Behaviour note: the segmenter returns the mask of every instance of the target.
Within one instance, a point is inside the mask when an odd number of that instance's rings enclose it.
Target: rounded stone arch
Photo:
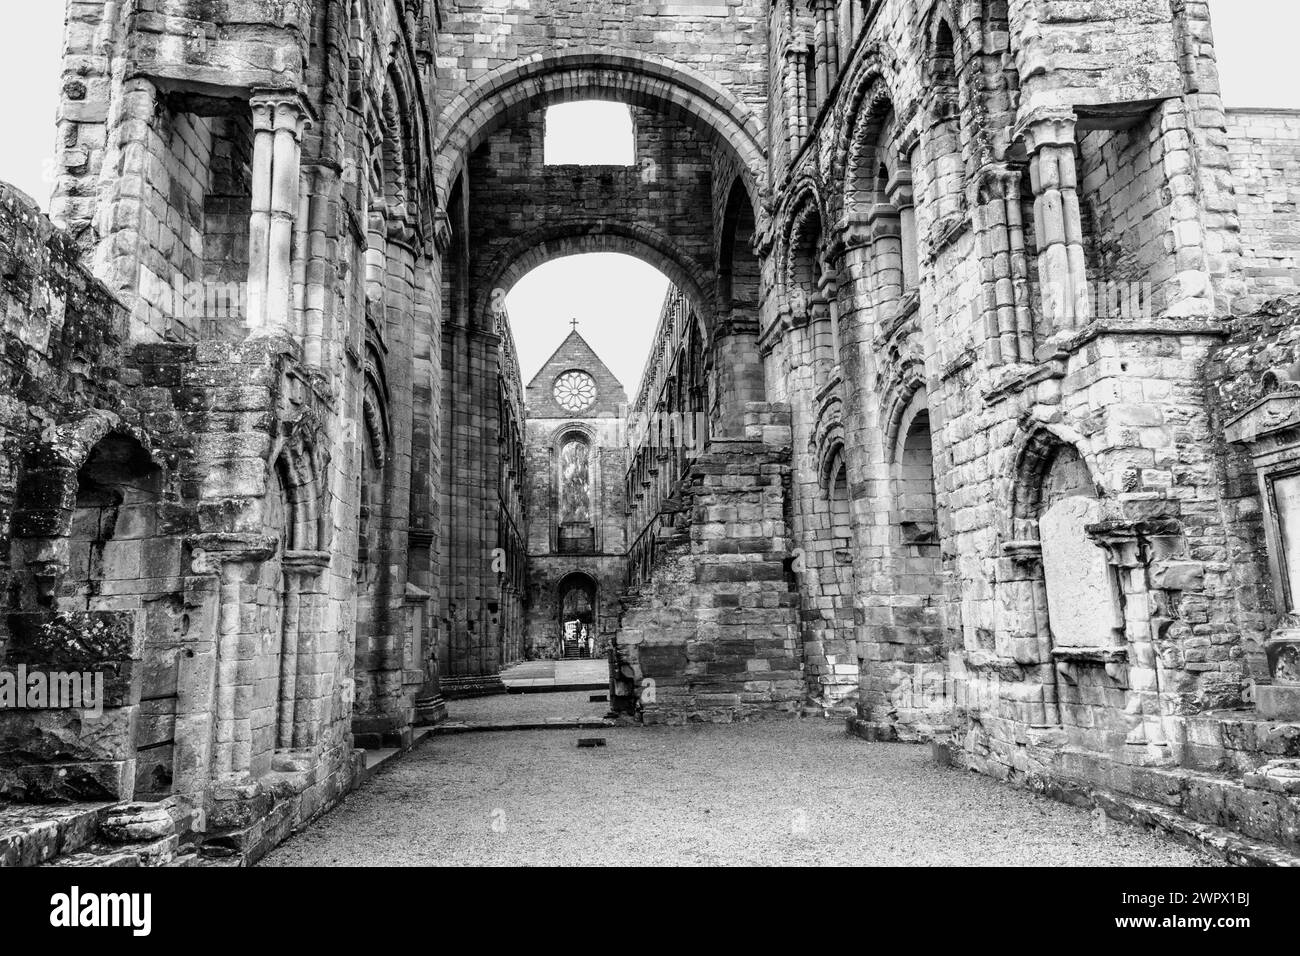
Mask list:
[[[287,510],[285,534],[281,549],[302,552],[320,552],[328,547],[331,537],[329,516],[323,502],[327,491],[326,480],[330,452],[322,440],[323,430],[318,418],[311,416],[296,423],[289,433],[276,441],[269,457],[266,487],[269,494],[278,479],[284,491]]]
[[[962,72],[971,52],[960,13],[966,13],[969,17],[968,4],[961,0],[955,5],[947,0],[934,0],[925,14],[923,33],[925,40],[923,56],[922,73],[924,82],[955,80]]]
[[[75,470],[84,465],[96,445],[113,433],[132,439],[138,443],[154,464],[161,469],[170,470],[174,465],[168,456],[154,448],[150,437],[144,430],[123,421],[115,413],[96,408],[78,418],[55,427],[48,440],[41,443],[29,456],[45,458]]]
[[[658,56],[584,46],[552,54],[539,54],[490,70],[451,99],[440,116],[436,180],[437,195],[446,195],[469,155],[492,133],[513,118],[545,106],[588,99],[613,100],[679,116],[731,153],[739,166],[752,199],[761,195],[766,163],[761,130],[751,110],[719,84],[696,71]]]
[[[883,435],[883,445],[887,461],[891,464],[897,461],[900,447],[917,413],[929,409],[928,396],[924,376],[924,366],[918,357],[911,357],[899,368],[896,378],[887,391],[882,407],[884,411],[882,419],[885,424]]]
[[[893,69],[889,69],[878,54],[869,52],[856,65],[842,86],[847,92],[844,98],[844,121],[840,126],[834,149],[834,158],[830,168],[838,173],[839,178],[831,179],[831,194],[837,207],[834,211],[843,216],[851,210],[850,198],[858,178],[865,174],[868,182],[874,179],[878,164],[870,163],[879,133],[879,122],[897,101],[892,92],[898,85]]]
[[[796,185],[782,237],[781,262],[781,280],[786,291],[791,294],[800,289],[810,298],[817,292],[817,278],[822,270],[821,257],[825,248],[827,215],[820,191],[813,181],[806,179]]]
[[[388,414],[389,394],[382,360],[372,345],[368,345],[363,374],[361,418],[360,425],[364,430],[378,469],[382,470],[388,463],[391,440],[391,427]]]
[[[757,231],[757,218],[755,208],[741,176],[737,175],[730,186],[724,209],[717,253],[718,305],[720,309],[757,308],[761,295],[761,268],[753,244]]]
[[[557,450],[568,437],[576,435],[580,436],[594,447],[598,444],[598,437],[596,431],[591,427],[579,421],[568,421],[560,424],[551,430],[549,444],[553,450]]]
[[[829,490],[830,484],[834,479],[834,471],[838,457],[847,466],[848,462],[846,434],[843,423],[843,406],[840,398],[836,397],[825,403],[814,429],[811,444],[815,459],[819,483],[824,490]]]
[[[1098,499],[1104,500],[1108,497],[1105,485],[1093,459],[1087,454],[1087,441],[1083,435],[1065,425],[1035,421],[1022,427],[1013,444],[1008,470],[1005,477],[1009,490],[1008,506],[1004,512],[1003,542],[1033,542],[1038,540],[1038,520],[1041,509],[1044,480],[1058,455],[1063,451],[1073,451],[1088,470]]]
[[[587,571],[577,568],[573,568],[557,578],[555,586],[556,611],[559,623],[563,628],[569,608],[566,598],[575,591],[582,591],[588,599],[590,621],[588,622],[594,631],[598,630],[599,620],[600,584],[596,577]]]
[[[28,446],[23,453],[14,497],[11,534],[14,539],[62,538],[68,534],[80,472],[100,444],[114,437],[130,442],[140,451],[140,466],[155,469],[163,476],[172,475],[175,467],[175,459],[158,451],[143,430],[123,422],[112,412],[96,409],[74,420],[52,428],[38,441]]]
[[[706,273],[692,258],[683,254],[672,240],[657,231],[638,224],[607,223],[597,219],[584,219],[541,227],[517,238],[497,254],[486,273],[487,281],[477,287],[483,301],[471,305],[471,315],[478,315],[483,328],[493,328],[495,307],[518,281],[538,267],[550,261],[575,255],[608,252],[625,254],[641,260],[661,271],[691,302],[698,314],[713,315],[713,302]]]

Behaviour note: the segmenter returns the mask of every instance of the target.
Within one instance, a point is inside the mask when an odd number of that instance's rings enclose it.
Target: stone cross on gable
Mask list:
[[[573,318],[570,323],[574,330],[576,330],[580,321],[575,318]]]

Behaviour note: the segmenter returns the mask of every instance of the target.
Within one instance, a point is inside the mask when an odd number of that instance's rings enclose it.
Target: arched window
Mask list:
[[[831,466],[828,490],[830,505],[833,546],[838,549],[849,549],[852,544],[852,532],[851,513],[847,475],[847,468],[842,456],[837,454]]]
[[[575,433],[565,436],[560,443],[556,459],[556,499],[555,520],[557,527],[556,545],[559,552],[591,552],[595,546],[595,524],[593,510],[593,471],[592,448],[588,439],[583,435]]]
[[[63,610],[95,610],[120,603],[109,596],[123,593],[124,584],[140,579],[143,560],[157,530],[157,511],[161,495],[163,475],[139,443],[125,435],[109,435],[96,445],[77,475],[77,490],[70,537],[69,567],[61,603]],[[130,602],[119,599],[123,607]]]
[[[560,458],[560,519],[563,524],[578,523],[589,524],[591,519],[590,486],[590,448],[587,442],[581,439],[569,439],[562,447]]]
[[[925,545],[938,543],[936,494],[934,485],[933,452],[928,409],[915,412],[899,451],[899,512],[905,541],[910,544]]]

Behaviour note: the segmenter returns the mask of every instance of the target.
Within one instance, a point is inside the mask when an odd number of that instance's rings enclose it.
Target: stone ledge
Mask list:
[[[1154,827],[1188,843],[1202,847],[1225,861],[1240,865],[1300,865],[1300,798],[1248,787],[1243,781],[1217,774],[1176,767],[1147,767],[1123,764],[1100,755],[1073,750],[1029,746],[1027,769],[1012,769],[993,757],[978,755],[948,743],[953,764],[1078,805],[1102,808],[1109,816]]]
[[[1300,857],[1278,847],[1248,839],[1226,828],[1193,820],[1176,811],[1132,796],[1063,779],[1059,781],[1043,780],[1041,788],[1030,783],[1028,787],[1067,804],[1102,809],[1110,818],[1158,831],[1181,843],[1204,850],[1222,861],[1238,866],[1300,867]]]
[[[98,833],[101,817],[114,803],[89,803],[68,805],[0,805],[0,867],[27,867],[46,863],[63,854],[76,853],[91,843]]]

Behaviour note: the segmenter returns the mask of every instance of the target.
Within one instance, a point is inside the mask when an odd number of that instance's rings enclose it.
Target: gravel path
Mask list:
[[[448,702],[448,720],[455,722],[480,723],[506,721],[540,720],[561,717],[602,718],[610,711],[609,702],[590,703],[590,697],[605,692],[593,690],[572,692],[500,694],[483,697],[452,700]]]
[[[469,734],[431,739],[384,770],[327,817],[275,850],[261,865],[571,865],[823,864],[1032,865],[1208,865],[1207,856],[1110,820],[1101,834],[1088,813],[967,772],[936,768],[926,747],[869,743],[846,735],[839,723],[806,720],[743,725]],[[576,738],[595,733],[608,738],[607,748],[577,749]]]

